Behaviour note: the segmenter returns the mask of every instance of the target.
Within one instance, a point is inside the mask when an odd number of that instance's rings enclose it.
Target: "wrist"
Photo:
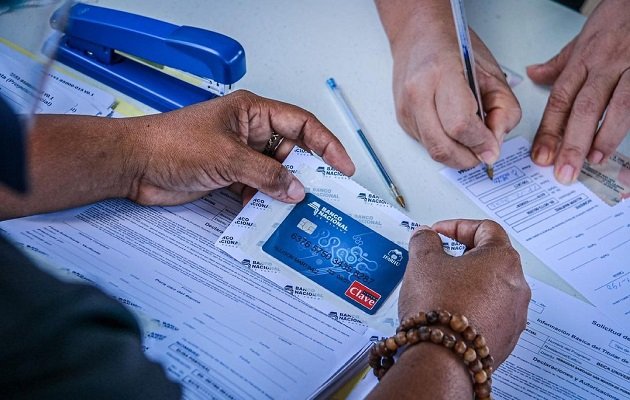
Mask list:
[[[385,29],[393,55],[399,50],[404,51],[411,45],[417,44],[418,42],[429,43],[433,41],[430,37],[436,38],[442,36],[447,35],[456,39],[453,18],[449,0],[426,0],[422,1],[414,0],[375,0],[382,23]]]
[[[400,349],[404,350],[427,343],[431,343],[449,350],[455,355],[459,356],[468,370],[469,385],[465,385],[458,376],[456,381],[451,380],[443,373],[444,369],[439,367],[449,366],[451,358],[447,358],[437,367],[422,367],[411,361],[413,357],[408,355],[399,357],[406,362],[402,367],[398,367],[393,379],[403,380],[407,369],[409,374],[418,373],[423,380],[437,379],[441,382],[456,383],[457,391],[463,393],[471,386],[474,392],[474,399],[490,399],[491,387],[491,376],[493,372],[494,360],[486,343],[485,337],[478,333],[474,327],[470,326],[467,318],[460,314],[452,314],[444,310],[434,310],[434,311],[414,313],[405,317],[401,322],[394,336],[378,341],[370,350],[369,363],[378,379],[382,380],[393,366],[397,364],[394,357]],[[437,395],[444,396],[445,387],[441,387],[433,396]],[[440,354],[434,352],[433,361]],[[450,375],[449,371],[453,368],[446,368],[446,373]],[[421,364],[426,364],[427,360],[422,359]],[[447,397],[455,395],[449,391]],[[423,350],[422,353],[433,350]]]
[[[149,117],[138,117],[136,118],[123,118],[119,119],[121,126],[119,130],[120,136],[121,163],[120,168],[121,173],[119,186],[121,191],[120,197],[124,197],[130,199],[136,198],[141,181],[145,175],[149,159],[151,154],[150,137],[149,131],[151,127],[151,122],[144,121]]]

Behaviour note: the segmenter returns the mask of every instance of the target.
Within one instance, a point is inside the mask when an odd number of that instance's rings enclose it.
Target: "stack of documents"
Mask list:
[[[8,100],[17,113],[28,113],[32,112],[46,114],[71,114],[101,116],[110,115],[115,101],[114,96],[104,91],[86,84],[75,78],[55,69],[47,71],[42,91],[36,94],[37,88],[42,87],[42,76],[38,73],[28,74],[28,71],[42,71],[46,69],[43,64],[32,56],[24,52],[12,47],[10,43],[0,39],[0,93],[4,99]],[[33,109],[34,98],[38,100]]]

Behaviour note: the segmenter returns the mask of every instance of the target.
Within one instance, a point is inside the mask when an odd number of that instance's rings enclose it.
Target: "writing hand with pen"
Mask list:
[[[469,168],[483,162],[491,166],[498,158],[501,145],[506,134],[516,126],[521,117],[520,107],[498,64],[482,41],[471,31],[472,43],[475,53],[476,73],[485,114],[485,125],[479,117],[477,101],[463,72],[462,63],[451,7],[449,1],[413,1],[409,0],[377,1],[380,16],[390,42],[394,63],[394,95],[398,120],[405,131],[422,143],[434,160],[455,168]]]

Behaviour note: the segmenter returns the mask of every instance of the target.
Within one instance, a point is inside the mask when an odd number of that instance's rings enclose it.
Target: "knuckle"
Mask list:
[[[588,148],[579,144],[565,141],[562,145],[562,147],[560,152],[560,156],[564,158],[569,159],[584,158],[588,150]]]
[[[587,118],[599,112],[600,107],[597,101],[593,98],[584,96],[585,97],[579,97],[575,102],[573,106],[573,114],[577,117],[583,119]]]
[[[449,128],[449,136],[458,141],[461,142],[464,140],[471,129],[471,123],[470,119],[460,115],[456,117]]]
[[[570,110],[572,105],[571,97],[567,90],[561,87],[553,89],[549,97],[548,102],[548,109],[556,111],[563,111]]]
[[[451,152],[444,146],[440,144],[431,144],[427,149],[432,159],[437,162],[444,163],[450,160]]]

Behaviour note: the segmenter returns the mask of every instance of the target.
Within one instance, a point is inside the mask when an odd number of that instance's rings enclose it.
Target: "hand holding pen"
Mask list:
[[[479,108],[464,72],[450,3],[442,1],[422,1],[400,0],[396,7],[386,0],[377,2],[381,19],[389,37],[393,57],[394,95],[398,120],[405,131],[422,143],[434,160],[455,168],[470,168],[482,162],[493,164],[498,158],[500,146],[506,133],[515,127],[521,116],[520,107],[495,59],[474,32],[470,32],[475,58],[478,86],[485,113],[485,124],[478,115]]]

